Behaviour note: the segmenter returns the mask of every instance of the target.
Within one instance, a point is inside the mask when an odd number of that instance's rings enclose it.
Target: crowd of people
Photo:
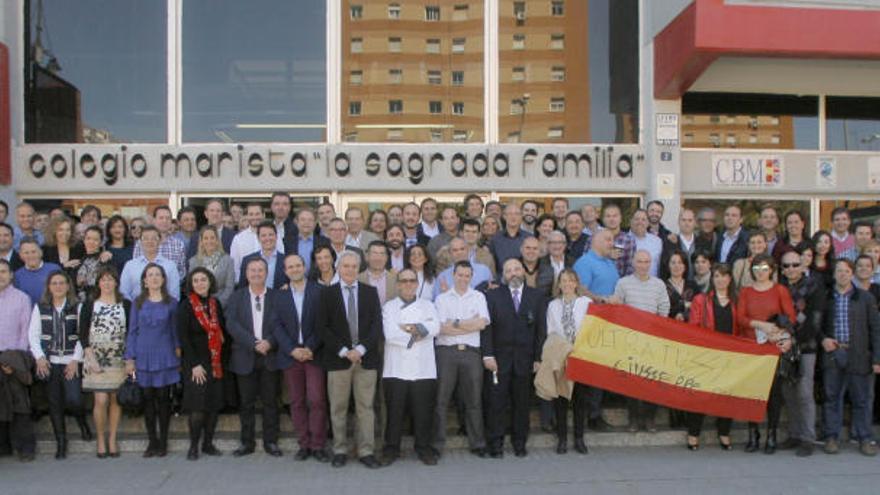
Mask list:
[[[549,388],[535,381],[572,349],[590,304],[625,305],[779,349],[780,360],[769,396],[763,448],[759,424],[749,423],[746,452],[796,449],[797,456],[810,456],[818,439],[828,454],[838,453],[847,409],[851,438],[865,456],[877,455],[873,434],[876,374],[880,373],[880,224],[852,224],[849,210],[837,207],[831,215],[833,230],[808,234],[802,212],[779,212],[769,206],[760,211],[758,230],[746,231],[740,205],[727,206],[719,229],[714,208],[680,209],[677,233],[663,225],[664,203],[653,200],[624,219],[622,207],[612,203],[571,210],[566,198],[555,199],[546,214],[535,200],[504,204],[468,194],[461,205],[442,206],[432,199],[367,212],[352,206],[339,217],[332,204],[294,207],[288,193],[273,193],[268,220],[262,205],[207,201],[202,222],[194,208],[156,207],[149,218],[103,217],[98,207],[87,206],[77,215],[59,208],[40,213],[22,201],[7,222],[8,205],[0,204],[0,454],[35,459],[34,394],[45,393],[59,460],[67,456],[66,414],[75,417],[83,439],[95,439],[98,458],[119,457],[120,391],[139,387],[148,445],[143,457],[167,456],[169,427],[177,395],[187,416],[191,442],[186,459],[222,455],[213,442],[219,414],[233,406],[240,417],[240,446],[232,454],[238,458],[255,452],[257,403],[262,417],[262,446],[267,455],[281,456],[279,419],[285,394],[299,448],[294,457],[345,466],[351,451],[366,468],[384,467],[401,457],[401,436],[411,430],[418,459],[434,466],[445,450],[448,414],[456,413],[472,455],[501,459],[506,433],[517,457],[526,456],[531,412],[537,390],[541,428],[557,434],[557,453],[568,451],[568,410],[573,410],[573,450],[586,455],[585,429],[609,431],[602,413],[611,397],[601,389],[551,375]],[[626,398],[630,431],[656,431],[657,405]],[[670,410],[670,426],[687,429],[687,449],[699,450],[704,415]],[[717,418],[717,439],[723,450],[731,450],[731,418]],[[93,392],[93,435],[82,397]],[[788,417],[786,440],[776,443],[782,410]],[[356,434],[349,445],[350,405]],[[817,402],[823,410],[817,433]]]

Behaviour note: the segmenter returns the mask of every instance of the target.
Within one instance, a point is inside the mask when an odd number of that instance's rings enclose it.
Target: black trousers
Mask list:
[[[685,419],[688,431],[688,435],[697,437],[700,436],[705,415],[704,414],[687,412]],[[716,421],[717,432],[719,436],[729,436],[733,420],[729,418],[722,418],[718,417]]]
[[[241,442],[243,446],[250,448],[255,447],[255,406],[257,398],[260,398],[262,405],[262,430],[264,446],[270,443],[277,443],[279,436],[279,410],[278,406],[279,390],[279,372],[268,368],[267,360],[264,356],[257,354],[255,359],[254,368],[251,373],[237,376],[240,405],[239,413],[241,426]]]
[[[80,375],[68,381],[64,376],[66,365],[62,364],[50,364],[50,373],[46,389],[49,407],[50,418],[56,438],[62,438],[66,435],[65,412],[68,411],[75,415],[80,415],[84,414],[82,406],[81,379]]]
[[[0,453],[9,454],[16,452],[20,454],[34,454],[36,441],[33,421],[30,413],[23,414],[15,413],[11,422],[0,422]]]
[[[560,397],[553,400],[556,416],[556,429],[558,440],[566,440],[568,428],[567,419],[567,413],[570,405],[573,410],[574,428],[574,435],[575,439],[582,439],[584,434],[584,423],[588,407],[589,393],[587,387],[580,383],[575,383],[573,387],[572,395],[570,400]]]
[[[506,411],[511,411],[510,422],[512,433],[512,442],[514,449],[525,449],[529,427],[529,409],[532,384],[531,375],[516,375],[511,372],[497,374],[498,384],[493,384],[492,373],[487,372],[487,382],[485,386],[488,390],[489,406],[489,412],[487,425],[488,441],[489,447],[494,450],[502,449],[505,430],[507,422],[505,416]]]
[[[437,380],[431,379],[409,381],[395,378],[382,378],[387,414],[387,425],[385,429],[383,454],[388,455],[399,455],[405,415],[408,411],[412,419],[415,444],[415,451],[420,455],[426,455],[431,452],[433,417],[435,409]]]
[[[776,376],[773,381],[767,404],[767,428],[773,430],[777,429],[780,420],[783,404],[784,406],[784,398],[782,390],[782,378]],[[748,427],[757,428],[759,424],[750,422]]]

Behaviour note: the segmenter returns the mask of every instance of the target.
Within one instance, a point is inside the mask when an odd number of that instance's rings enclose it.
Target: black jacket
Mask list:
[[[715,251],[715,261],[728,264],[732,267],[734,262],[739,259],[748,257],[748,241],[749,233],[745,228],[741,228],[738,235],[728,253],[726,259],[721,259],[725,230],[716,234]]]
[[[275,268],[273,274],[267,274],[268,277],[272,277],[273,285],[272,284],[273,289],[279,289],[289,282],[284,270],[284,261],[285,255],[276,252]],[[246,269],[247,265],[250,260],[260,258],[262,253],[257,252],[245,256],[242,260],[240,271],[239,282],[236,288],[241,288],[247,286],[248,282],[246,276]]]
[[[805,276],[793,287],[787,280],[783,280],[785,286],[789,288],[797,318],[794,326],[795,338],[801,353],[815,353],[818,348],[820,338],[820,329],[823,323],[824,312],[827,296],[824,283],[821,279],[811,276]]]
[[[301,347],[299,340],[302,335],[303,345],[317,355],[320,344],[315,325],[321,299],[322,289],[317,283],[308,280],[304,289],[302,324],[300,323],[290,288],[277,292],[278,310],[276,317],[278,322],[274,326],[279,344],[279,351],[277,357],[278,369],[287,369],[295,363],[291,353],[295,348]]]
[[[95,300],[89,299],[81,306],[80,315],[79,332],[81,347],[84,349],[90,346],[90,339],[91,321],[94,309]],[[130,326],[131,302],[123,298],[122,303],[126,321],[126,335]]]
[[[181,360],[183,376],[189,376],[189,372],[197,366],[201,365],[206,372],[211,373],[211,357],[208,342],[208,335],[197,319],[193,308],[188,296],[185,296],[179,304],[177,312],[177,328],[180,340],[181,354]],[[231,338],[224,328],[226,327],[222,308],[218,300],[217,304],[218,318],[223,334],[224,341],[221,350],[221,367],[225,370],[228,365],[229,355],[231,347]],[[203,300],[203,304],[208,308],[207,302]]]
[[[854,288],[848,304],[848,315],[850,340],[847,352],[847,373],[864,375],[872,372],[872,364],[880,364],[880,317],[878,313],[876,300],[870,293],[862,289]],[[835,324],[835,298],[836,288],[831,288],[826,297],[826,308],[820,340],[826,338],[836,339]]]
[[[231,338],[231,348],[229,364],[229,370],[236,374],[244,375],[252,372],[255,361],[255,347],[257,340],[254,333],[250,295],[249,287],[244,287],[233,292],[228,301],[225,313],[226,330]],[[274,290],[268,289],[265,294],[263,306],[262,338],[270,343],[271,348],[266,357],[266,361],[268,369],[275,369],[276,358],[275,353],[278,347],[273,326],[276,320],[275,312],[277,311]]]
[[[499,373],[512,373],[518,376],[529,375],[532,371],[532,366],[535,361],[539,361],[546,334],[546,309],[545,298],[535,289],[523,285],[519,311],[515,311],[512,295],[509,286],[502,285],[485,293],[491,323],[484,331],[480,332],[482,356],[487,357],[495,357]]]
[[[322,343],[320,361],[329,372],[347,369],[352,365],[349,359],[338,357],[343,347],[353,348],[350,332],[346,315],[346,309],[341,283],[337,283],[323,289],[320,300],[316,323],[317,334]],[[367,350],[362,359],[362,366],[366,369],[378,369],[381,365],[380,348],[383,335],[382,312],[377,290],[373,287],[362,283],[357,283],[358,326],[358,343]]]

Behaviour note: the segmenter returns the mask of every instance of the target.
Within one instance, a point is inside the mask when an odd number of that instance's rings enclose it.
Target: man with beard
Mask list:
[[[491,374],[488,397],[489,417],[487,426],[489,455],[494,458],[502,457],[506,421],[504,417],[509,408],[511,415],[512,443],[516,457],[527,456],[526,445],[529,426],[529,406],[531,394],[532,373],[536,371],[546,333],[545,302],[539,291],[524,285],[524,270],[521,262],[515,258],[506,260],[502,266],[503,284],[486,293],[490,324],[481,336],[481,344],[484,366]]]
[[[646,211],[648,219],[648,232],[649,232],[659,237],[662,241],[666,241],[672,233],[666,226],[662,224],[662,219],[665,209],[665,207],[661,201],[657,200],[653,200],[648,203]]]
[[[403,227],[399,225],[395,224],[390,226],[386,232],[386,241],[389,251],[389,258],[388,267],[398,272],[404,269],[405,263],[405,251],[404,247],[405,235]]]
[[[569,212],[569,201],[565,198],[554,198],[552,202],[552,213],[557,225],[557,229],[564,230],[566,214]]]
[[[538,215],[539,207],[537,202],[533,200],[525,200],[521,206],[523,218],[522,223],[522,229],[534,234],[535,232],[536,222]]]
[[[415,244],[419,244],[426,246],[431,239],[422,232],[420,223],[421,213],[420,207],[416,203],[412,202],[403,206],[403,227],[405,235],[405,247],[408,248]]]

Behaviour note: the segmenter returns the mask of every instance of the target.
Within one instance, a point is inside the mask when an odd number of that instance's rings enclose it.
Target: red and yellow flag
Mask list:
[[[755,343],[621,305],[592,304],[584,320],[576,342],[567,362],[567,377],[575,381],[638,399],[673,408],[716,416],[758,422],[763,420],[770,390],[777,366],[779,354],[775,347]]]

